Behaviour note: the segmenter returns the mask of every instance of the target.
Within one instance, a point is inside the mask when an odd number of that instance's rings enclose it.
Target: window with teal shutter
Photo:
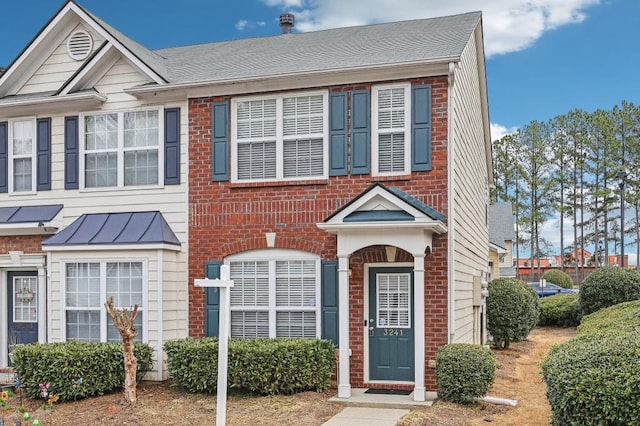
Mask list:
[[[412,116],[411,121],[412,131],[411,142],[412,140],[411,153],[411,167],[412,171],[427,171],[432,169],[432,146],[431,135],[432,131],[431,116],[431,85],[416,85],[412,87]]]
[[[330,139],[329,154],[330,158],[329,175],[334,176],[347,175],[347,98],[348,92],[337,92],[330,95]]]
[[[212,181],[229,181],[229,101],[221,101],[219,102],[214,102],[212,106]]]
[[[370,94],[369,90],[352,91],[351,98],[351,127],[351,174],[369,174],[371,171],[371,131],[370,127],[371,121]]]

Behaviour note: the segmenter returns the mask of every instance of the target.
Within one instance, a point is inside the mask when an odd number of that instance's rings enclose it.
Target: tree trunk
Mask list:
[[[123,350],[125,377],[124,392],[125,399],[133,405],[137,400],[137,395],[136,391],[137,383],[136,377],[137,369],[137,360],[134,354],[134,339],[137,333],[134,327],[134,323],[138,310],[137,304],[131,309],[114,307],[113,298],[112,296],[105,304],[108,313],[111,317],[123,340]]]

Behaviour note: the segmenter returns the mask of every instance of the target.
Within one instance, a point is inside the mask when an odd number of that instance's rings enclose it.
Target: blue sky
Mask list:
[[[296,14],[296,31],[309,31],[334,27],[440,16],[477,10],[483,10],[483,20],[492,135],[494,139],[533,120],[544,121],[575,108],[591,111],[599,108],[609,109],[623,100],[640,104],[640,50],[637,45],[640,40],[640,0],[301,0],[183,0],[179,2],[163,0],[78,0],[79,4],[138,42],[152,49],[182,45],[279,34],[278,15],[284,11]],[[5,1],[0,29],[0,66],[7,66],[20,52],[63,4],[62,0]],[[556,220],[545,224],[544,237],[557,246],[559,237]]]

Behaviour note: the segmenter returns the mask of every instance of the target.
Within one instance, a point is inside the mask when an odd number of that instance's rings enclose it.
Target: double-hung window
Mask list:
[[[317,257],[304,253],[288,251],[279,251],[272,253],[266,250],[261,253],[242,254],[234,256],[229,260],[231,279],[235,281],[231,290],[231,336],[239,338],[265,338],[288,337],[316,338],[320,335],[319,320],[319,302],[320,262]]]
[[[410,84],[394,84],[396,85],[373,86],[372,118],[373,138],[372,144],[373,164],[373,174],[378,175],[393,175],[409,173],[411,157],[411,121],[410,110],[411,88]]]
[[[144,263],[133,261],[93,261],[89,262],[68,262],[64,264],[64,311],[66,341],[76,340],[101,342],[121,340],[118,330],[114,327],[111,318],[107,315],[104,305],[109,297],[113,297],[115,307],[120,308],[130,308],[137,303],[139,309],[134,324],[137,331],[136,341],[142,341],[144,333],[144,296],[146,276]]]
[[[235,181],[295,180],[327,177],[327,96],[325,92],[288,94],[263,97],[239,98],[232,100],[232,156],[234,160],[233,177]]]
[[[115,112],[85,115],[82,120],[83,128],[83,169],[84,187],[90,188],[156,185],[160,182],[161,157],[161,137],[162,121],[158,109],[121,112]]]
[[[11,179],[10,187],[12,192],[16,193],[23,192],[30,192],[35,190],[36,174],[36,144],[35,119],[21,119],[10,122],[10,136],[9,153],[10,157],[9,166],[9,175]]]

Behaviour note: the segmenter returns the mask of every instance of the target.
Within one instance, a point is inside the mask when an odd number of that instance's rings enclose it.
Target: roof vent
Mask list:
[[[78,30],[71,34],[67,42],[67,51],[69,56],[73,59],[78,61],[83,60],[87,58],[91,52],[93,47],[93,41],[91,35],[87,32],[83,30]]]
[[[282,34],[290,34],[294,25],[295,21],[295,18],[293,14],[289,13],[284,13],[279,16],[279,23],[281,28]]]

